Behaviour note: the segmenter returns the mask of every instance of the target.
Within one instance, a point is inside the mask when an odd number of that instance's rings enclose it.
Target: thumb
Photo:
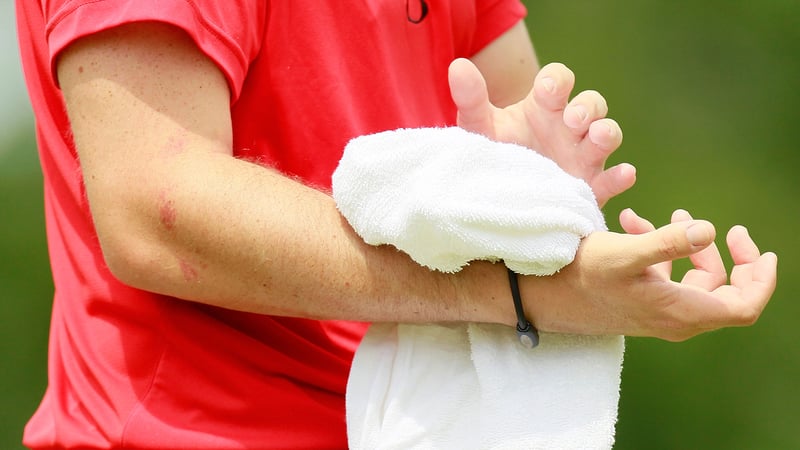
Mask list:
[[[690,220],[669,224],[650,232],[632,236],[630,242],[632,256],[639,265],[644,267],[668,261],[684,258],[701,251],[714,242],[716,232],[713,224],[704,220]]]
[[[487,85],[483,76],[475,65],[467,59],[460,58],[453,61],[449,66],[448,79],[452,98],[458,110],[458,125],[466,130],[492,137],[494,133],[492,116],[494,112],[494,107],[489,101]]]

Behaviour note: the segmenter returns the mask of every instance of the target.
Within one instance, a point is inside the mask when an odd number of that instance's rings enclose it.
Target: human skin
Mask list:
[[[79,39],[63,52],[56,65],[92,214],[107,265],[122,282],[141,289],[236,310],[319,319],[414,322],[463,321],[516,324],[504,266],[478,261],[456,274],[433,273],[390,246],[366,246],[341,217],[329,195],[303,185],[275,171],[233,157],[228,85],[219,70],[182,31],[164,24],[134,23]],[[553,277],[520,277],[525,306],[536,326],[544,331],[655,336],[677,341],[722,326],[751,324],[757,319],[774,289],[777,259],[773,253],[761,254],[750,238],[738,227],[729,234],[729,247],[736,265],[730,286],[712,243],[716,232],[710,223],[678,216],[672,224],[657,229],[631,212],[624,212],[620,221],[629,234],[597,232],[584,239],[573,263]],[[566,107],[572,81],[564,66],[546,66],[534,83],[538,67],[523,24],[517,26],[472,58],[479,70],[461,78],[451,70],[451,91],[460,111],[460,124],[502,140],[517,140],[547,154],[570,172],[585,179],[606,199],[632,186],[636,174],[628,164],[604,171],[605,158],[622,142],[618,125],[605,117],[604,99],[597,93],[580,94]],[[670,281],[665,263],[688,255],[696,265],[696,274],[678,283]],[[507,108],[486,105],[491,99]]]

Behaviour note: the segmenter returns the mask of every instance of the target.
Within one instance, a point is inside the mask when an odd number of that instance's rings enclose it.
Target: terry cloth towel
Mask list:
[[[536,349],[522,347],[512,327],[487,324],[420,324],[378,323],[371,325],[354,358],[347,387],[347,423],[349,446],[354,449],[601,449],[613,446],[624,342],[622,336],[580,336],[543,333]],[[473,260],[501,260],[514,271],[528,275],[552,275],[573,259],[581,238],[606,226],[589,185],[563,172],[555,163],[531,150],[514,144],[498,143],[458,128],[398,129],[356,138],[348,144],[332,180],[333,196],[341,213],[365,242],[374,245],[390,244],[409,255],[413,260],[436,271],[455,272]]]

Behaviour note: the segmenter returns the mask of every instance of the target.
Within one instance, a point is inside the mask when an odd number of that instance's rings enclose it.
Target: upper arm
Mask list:
[[[533,46],[524,20],[520,20],[518,23],[474,55],[470,59],[478,68],[486,80],[490,100],[495,106],[502,107],[515,103],[525,97],[532,88],[534,79],[539,67]]]
[[[153,22],[141,22],[121,26],[79,39],[67,47],[57,59],[57,73],[75,138],[75,143],[81,158],[105,160],[104,156],[123,156],[136,159],[139,155],[158,152],[165,149],[151,147],[160,140],[169,140],[175,133],[188,134],[190,139],[206,140],[206,148],[213,151],[229,151],[231,136],[229,94],[226,80],[215,64],[208,59],[182,30],[169,25]]]
[[[57,74],[64,99],[94,221],[104,251],[128,233],[144,230],[153,218],[158,219],[158,209],[152,206],[169,186],[171,175],[181,159],[201,154],[232,153],[230,98],[227,82],[217,66],[202,53],[182,30],[169,25],[153,22],[140,22],[114,28],[78,39],[61,53],[57,62]]]

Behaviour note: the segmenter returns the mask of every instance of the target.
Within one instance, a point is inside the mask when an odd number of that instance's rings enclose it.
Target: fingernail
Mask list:
[[[707,244],[712,238],[707,228],[701,224],[694,224],[689,226],[686,230],[686,236],[690,244],[697,246]]]
[[[620,174],[623,176],[631,175],[634,176],[636,175],[636,167],[631,164],[627,163],[623,163],[619,165],[620,169]]]
[[[549,77],[546,77],[541,80],[543,86],[547,92],[552,93],[555,91],[555,80]]]
[[[687,210],[678,208],[674,211],[672,215],[672,222],[679,221],[692,220],[693,218],[689,212]]]
[[[573,105],[569,107],[574,111],[574,113],[579,119],[581,123],[585,122],[588,117],[588,112],[584,106],[582,105]]]

